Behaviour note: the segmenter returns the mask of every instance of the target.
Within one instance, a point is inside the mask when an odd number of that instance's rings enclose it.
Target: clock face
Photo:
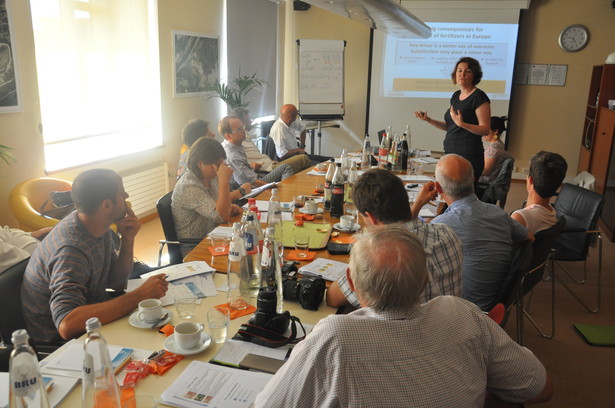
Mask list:
[[[589,30],[585,26],[578,24],[574,24],[563,29],[559,36],[559,44],[562,49],[569,52],[574,52],[579,51],[584,48],[587,44],[589,40]]]

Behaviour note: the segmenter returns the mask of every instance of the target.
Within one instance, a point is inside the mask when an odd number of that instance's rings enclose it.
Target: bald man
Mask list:
[[[476,304],[484,311],[490,310],[498,301],[498,296],[504,279],[510,268],[513,243],[527,239],[533,239],[533,235],[523,226],[512,218],[498,206],[480,201],[474,193],[474,176],[472,166],[469,161],[456,154],[449,154],[440,159],[436,167],[436,182],[427,183],[416,200],[421,205],[434,198],[438,192],[448,205],[447,210],[431,222],[445,224],[453,229],[463,244],[462,281],[462,297]]]
[[[287,104],[282,106],[279,117],[276,122],[272,125],[270,132],[270,136],[273,140],[276,146],[276,153],[281,160],[300,154],[305,154],[305,126],[302,126],[301,122],[297,122],[298,111],[295,105]],[[300,146],[297,145],[296,137],[296,133],[300,133]]]

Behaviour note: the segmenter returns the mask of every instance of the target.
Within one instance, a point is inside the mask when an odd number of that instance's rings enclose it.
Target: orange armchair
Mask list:
[[[15,186],[12,190],[9,196],[9,204],[12,212],[20,224],[20,228],[26,231],[34,231],[46,227],[54,227],[60,220],[42,215],[39,211],[49,196],[52,191],[69,191],[72,187],[72,183],[64,180],[48,177],[42,177],[24,181]]]

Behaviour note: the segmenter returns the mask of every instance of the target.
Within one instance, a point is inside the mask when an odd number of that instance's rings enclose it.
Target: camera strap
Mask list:
[[[272,318],[275,319],[290,319],[291,334],[288,338],[264,327],[258,326],[248,323],[242,324],[238,332],[244,339],[256,344],[272,348],[277,348],[288,344],[294,341],[299,341],[305,339],[305,330],[299,318],[296,317],[289,314],[283,314]],[[301,338],[297,338],[297,322],[300,324],[304,334]]]

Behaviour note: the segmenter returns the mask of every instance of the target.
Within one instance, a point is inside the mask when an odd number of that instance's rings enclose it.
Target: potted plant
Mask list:
[[[251,75],[243,75],[243,77],[239,71],[238,77],[230,79],[228,83],[221,83],[218,79],[212,84],[208,84],[205,90],[211,94],[206,96],[206,101],[215,98],[221,98],[227,105],[228,111],[231,112],[236,108],[241,107],[246,108],[250,101],[246,100],[247,94],[255,90],[259,91],[268,85],[267,82],[256,77],[256,72]]]
[[[2,159],[6,164],[10,164],[10,161],[16,162],[15,156],[9,151],[13,148],[3,145],[0,144],[0,159]]]

